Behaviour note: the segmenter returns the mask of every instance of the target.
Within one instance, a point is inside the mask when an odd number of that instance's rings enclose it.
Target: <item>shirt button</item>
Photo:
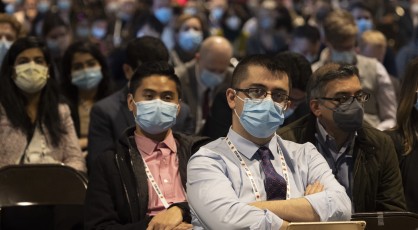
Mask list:
[[[168,183],[168,180],[166,179],[162,180],[165,182],[163,183]]]

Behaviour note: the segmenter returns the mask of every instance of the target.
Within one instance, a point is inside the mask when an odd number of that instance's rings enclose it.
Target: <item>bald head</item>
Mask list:
[[[205,69],[218,74],[225,73],[228,68],[230,64],[230,60],[233,54],[233,50],[232,46],[228,40],[223,37],[219,36],[211,36],[204,40],[197,55],[197,59],[200,70]]]
[[[200,56],[204,56],[214,54],[216,54],[229,57],[230,59],[232,56],[232,51],[233,53],[232,47],[229,41],[223,37],[219,36],[211,36],[204,40],[199,51],[200,55]]]

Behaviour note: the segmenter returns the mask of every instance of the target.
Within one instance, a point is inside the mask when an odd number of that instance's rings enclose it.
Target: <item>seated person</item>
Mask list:
[[[189,207],[186,201],[185,187],[186,179],[186,164],[195,146],[206,139],[173,133],[171,128],[175,124],[180,108],[181,89],[179,79],[174,73],[174,69],[165,62],[159,62],[145,63],[136,70],[131,78],[127,100],[129,109],[135,118],[136,126],[126,130],[119,140],[115,151],[109,151],[99,155],[90,173],[90,177],[85,204],[85,229],[103,229],[107,228],[118,229],[154,229],[191,228]]]
[[[56,84],[56,75],[52,68],[53,62],[45,43],[37,37],[25,37],[17,39],[12,45],[3,60],[0,75],[0,167],[15,164],[64,164],[82,172],[86,172],[86,165],[78,141],[69,109],[60,96]]]
[[[289,97],[291,82],[282,64],[265,55],[257,55],[244,58],[237,66],[232,75],[232,88],[228,88],[226,94],[228,104],[232,111],[232,126],[226,138],[220,138],[204,146],[190,158],[187,170],[188,175],[187,186],[188,199],[192,212],[194,227],[209,229],[286,229],[288,222],[301,221],[349,220],[351,215],[351,203],[343,187],[339,184],[325,160],[312,144],[299,144],[284,140],[275,134],[277,128],[283,123],[285,110],[290,104]]]
[[[307,98],[311,113],[279,130],[278,134],[284,139],[301,143],[309,142],[314,144],[327,161],[337,179],[344,187],[353,204],[354,212],[399,211],[405,211],[405,199],[403,194],[402,183],[395,150],[393,143],[387,135],[363,122],[365,103],[371,94],[364,92],[361,86],[358,69],[354,65],[329,63],[315,71],[309,81],[307,91]]]

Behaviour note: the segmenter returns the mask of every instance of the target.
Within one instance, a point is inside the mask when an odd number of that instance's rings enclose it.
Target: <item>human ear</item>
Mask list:
[[[129,93],[127,96],[127,101],[128,107],[131,112],[133,112],[136,108],[135,102],[132,94]]]
[[[309,104],[311,112],[317,117],[320,117],[321,115],[321,111],[319,107],[319,101],[315,99],[316,100],[310,100],[310,103]]]
[[[231,109],[235,109],[235,97],[236,95],[235,90],[231,89],[233,88],[228,88],[226,91],[226,97],[228,104]]]

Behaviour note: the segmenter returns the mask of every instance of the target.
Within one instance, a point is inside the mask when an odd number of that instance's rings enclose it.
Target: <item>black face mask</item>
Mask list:
[[[346,132],[352,132],[357,130],[361,128],[363,122],[364,112],[363,105],[356,100],[354,100],[351,104],[343,105],[338,106],[337,108],[333,109],[333,117],[334,121],[340,129]]]

